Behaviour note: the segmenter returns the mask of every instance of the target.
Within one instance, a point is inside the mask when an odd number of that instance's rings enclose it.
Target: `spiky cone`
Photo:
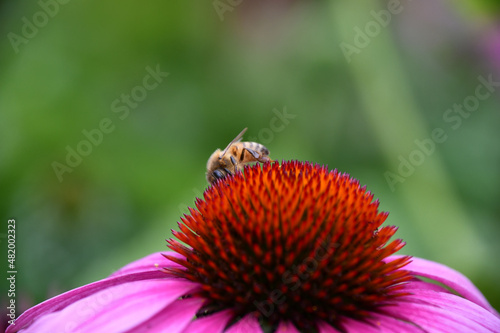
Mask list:
[[[204,198],[196,200],[196,207],[179,224],[180,231],[172,231],[178,240],[170,239],[167,244],[173,252],[151,255],[127,266],[108,278],[73,290],[44,302],[25,312],[6,332],[11,333],[23,328],[28,332],[58,331],[70,318],[74,323],[71,332],[360,332],[500,332],[500,318],[484,297],[466,277],[443,265],[422,259],[393,255],[405,245],[400,239],[391,240],[397,228],[393,226],[381,226],[388,214],[378,211],[378,203],[368,191],[348,175],[312,164],[292,161],[249,167],[245,171],[219,181],[205,191]],[[421,277],[437,281],[455,292],[445,288]],[[84,311],[88,304],[93,304],[93,311]]]

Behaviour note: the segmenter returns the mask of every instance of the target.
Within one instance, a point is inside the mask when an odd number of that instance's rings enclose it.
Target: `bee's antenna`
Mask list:
[[[222,158],[231,146],[235,143],[241,140],[242,137],[245,132],[246,132],[247,128],[244,128],[227,146],[223,151],[221,155],[220,154],[219,159],[223,159]]]

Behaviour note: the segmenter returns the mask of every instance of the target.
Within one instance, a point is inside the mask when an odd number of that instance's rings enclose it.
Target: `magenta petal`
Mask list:
[[[411,293],[415,292],[415,290],[427,290],[444,293],[452,294],[449,290],[440,285],[434,283],[418,280],[415,279],[403,285],[402,284],[402,289]]]
[[[163,253],[157,252],[140,259],[128,264],[112,274],[110,277],[114,277],[122,275],[145,271],[160,270],[165,267],[183,268],[182,266],[164,257],[163,254],[167,254],[171,256],[176,257],[183,258],[183,256],[175,252],[167,252]]]
[[[355,332],[372,333],[372,332],[376,333],[380,333],[380,329],[377,327],[349,318],[346,317],[342,319],[342,325],[348,333],[349,332]]]
[[[424,332],[461,332],[490,333],[499,331],[492,331],[471,319],[462,315],[458,314],[452,309],[447,306],[439,307],[423,300],[416,296],[416,301],[409,298],[407,303],[402,296],[397,304],[385,307],[384,312],[388,315],[414,324]],[[458,296],[454,296],[471,305],[472,303]]]
[[[498,315],[495,309],[490,305],[486,299],[473,283],[466,277],[457,271],[444,265],[424,259],[413,257],[411,262],[402,269],[407,270],[414,275],[425,277],[437,281],[454,290],[462,296],[479,305]],[[390,261],[402,257],[397,255],[395,255],[387,258],[386,260]]]
[[[247,315],[241,319],[234,324],[225,331],[227,333],[263,333],[259,323],[255,317],[251,315]]]
[[[340,332],[327,323],[323,321],[318,321],[318,324],[317,322],[319,333],[342,333]]]
[[[147,271],[149,272],[144,272],[108,278],[74,289],[45,301],[29,309],[19,316],[15,322],[15,325],[12,325],[7,328],[6,333],[11,333],[16,332],[26,327],[39,317],[62,309],[76,302],[104,289],[130,282],[162,278],[165,278],[166,274],[160,271]]]
[[[176,301],[168,306],[146,321],[126,332],[127,333],[161,333],[165,332],[172,333],[178,333],[183,331],[193,319],[195,315],[205,301],[205,300],[199,297],[190,297],[192,298],[181,299]]]
[[[131,328],[148,319],[174,301],[199,286],[186,280],[176,279],[163,279],[161,280],[155,280],[136,282],[132,284],[122,285],[115,295],[120,295],[109,301],[96,311],[96,315],[89,318],[79,325],[77,331],[98,333],[115,332],[120,332]],[[104,303],[99,295],[91,295],[90,299],[95,302],[100,300]],[[109,297],[113,295],[110,290],[106,290],[100,293],[107,292]],[[129,290],[136,287],[136,291]]]
[[[447,293],[442,293],[426,290],[422,290],[418,291],[415,291],[413,295],[406,296],[405,298],[414,300],[414,302],[419,302],[421,301],[432,304],[438,307],[449,310],[456,314],[473,321],[493,332],[500,332],[500,318],[486,309],[459,296]]]
[[[288,322],[281,321],[276,332],[277,333],[300,333],[297,329],[292,323]]]
[[[219,333],[223,332],[228,323],[233,317],[232,311],[228,310],[224,310],[214,314],[192,321],[187,328],[183,330],[182,333],[193,333],[204,332]]]
[[[418,325],[389,316],[377,313],[374,313],[371,317],[366,320],[377,328],[381,332],[387,333],[391,332],[398,333],[402,332],[409,333],[423,333],[423,331]]]
[[[54,312],[41,317],[28,327],[26,332],[88,332],[99,333],[124,331],[146,320],[182,295],[198,287],[192,282],[174,279],[156,279],[158,280],[136,281],[107,288],[71,304],[60,311]]]

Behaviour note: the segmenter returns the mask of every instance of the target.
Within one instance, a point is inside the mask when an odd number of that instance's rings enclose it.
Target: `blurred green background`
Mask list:
[[[468,275],[496,308],[500,310],[500,266],[498,262],[500,226],[500,86],[484,86],[481,80],[500,82],[500,29],[497,2],[472,0],[452,1],[351,2],[347,1],[239,1],[220,0],[201,2],[152,0],[141,5],[136,1],[0,1],[0,215],[2,219],[2,254],[5,250],[6,221],[16,218],[17,296],[26,307],[55,294],[104,277],[125,264],[152,252],[166,250],[166,241],[181,216],[206,187],[205,162],[216,148],[222,148],[245,127],[249,128],[244,138],[265,143],[275,160],[307,160],[347,172],[367,186],[381,202],[381,209],[390,213],[387,223],[400,226],[397,236],[408,242],[402,252],[444,263]],[[80,164],[74,155],[67,161],[68,150],[82,151]],[[94,144],[89,144],[85,133],[93,133]],[[431,138],[436,128],[441,142]],[[155,82],[150,72],[160,71]],[[108,133],[97,130],[102,125]]]

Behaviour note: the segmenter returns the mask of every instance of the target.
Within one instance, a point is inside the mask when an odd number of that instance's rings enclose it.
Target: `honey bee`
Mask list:
[[[206,178],[209,184],[213,184],[216,180],[221,179],[230,174],[234,174],[238,170],[242,170],[244,165],[248,163],[255,162],[273,162],[269,157],[269,150],[261,144],[254,142],[240,142],[241,138],[248,128],[245,128],[231,141],[222,152],[219,148],[208,158],[207,167]]]

